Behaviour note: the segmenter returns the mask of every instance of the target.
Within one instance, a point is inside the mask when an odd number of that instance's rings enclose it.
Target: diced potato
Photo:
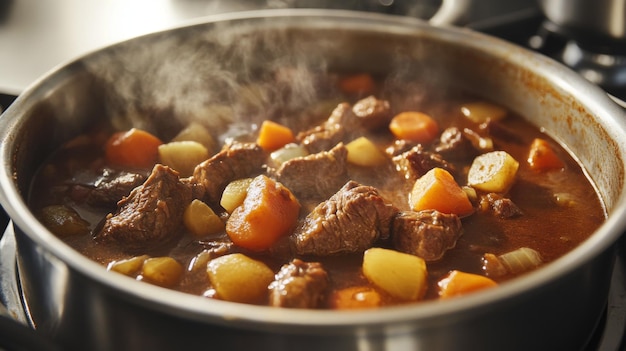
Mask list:
[[[468,103],[461,106],[461,111],[465,117],[472,121],[476,123],[483,123],[489,120],[500,120],[504,118],[507,113],[506,109],[492,103],[481,101],[476,102]]]
[[[176,141],[163,144],[158,147],[159,158],[161,163],[174,169],[179,172],[182,177],[187,177],[193,174],[195,166],[209,158],[209,154],[207,148],[203,145],[194,141]]]
[[[188,231],[189,231],[196,236],[205,236],[218,233],[224,230],[225,225],[221,218],[206,204],[200,200],[194,199],[185,210],[183,216],[183,222]]]
[[[510,155],[503,151],[494,151],[483,154],[475,158],[468,172],[468,185],[480,190],[487,192],[504,193],[511,187],[515,180],[516,174],[520,164]]]
[[[71,236],[86,235],[90,232],[90,224],[82,218],[73,208],[63,205],[52,205],[43,208],[39,217],[42,223],[52,232],[56,235],[62,238]]]
[[[142,267],[141,275],[141,279],[157,285],[165,287],[172,287],[179,282],[184,272],[184,267],[176,260],[170,257],[157,257],[146,259]]]
[[[275,151],[270,154],[270,158],[275,165],[279,166],[283,163],[294,158],[307,156],[309,154],[305,147],[301,145],[293,143],[290,143],[279,149]]]
[[[111,262],[107,267],[108,270],[113,271],[129,276],[133,276],[140,271],[143,265],[145,260],[150,257],[146,255],[140,255],[142,256],[137,256],[127,259],[120,260]]]
[[[209,154],[213,154],[217,147],[217,143],[214,138],[206,128],[202,125],[196,122],[191,122],[187,127],[182,130],[171,140],[172,142],[185,141],[193,141],[197,142],[201,144],[208,150]]]
[[[245,178],[232,181],[228,184],[223,192],[221,197],[220,204],[228,213],[232,213],[233,210],[242,204],[247,194],[248,187],[254,178]]]
[[[383,154],[372,141],[365,137],[359,137],[346,145],[346,149],[348,150],[347,161],[350,163],[361,166],[375,166],[383,164],[386,162],[386,158]]]
[[[218,297],[224,300],[235,302],[248,303],[261,303],[267,298],[269,285],[274,279],[274,274],[272,270],[262,262],[252,259],[245,255],[239,253],[235,253],[216,258],[209,262],[207,269],[208,277],[216,292]]]
[[[365,251],[363,259],[362,270],[366,278],[374,284],[394,297],[409,301],[412,300],[417,300],[423,297],[426,291],[428,274],[425,261],[420,257],[392,250],[380,248],[371,248]]]

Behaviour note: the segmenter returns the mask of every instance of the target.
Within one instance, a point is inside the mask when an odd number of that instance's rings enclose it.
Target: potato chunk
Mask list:
[[[165,287],[172,287],[178,283],[184,272],[184,267],[176,260],[170,257],[156,257],[154,258],[149,258],[144,261],[141,274],[142,279],[154,284]]]
[[[363,273],[368,280],[394,297],[408,301],[417,300],[423,297],[426,291],[427,283],[427,270],[425,262],[422,258],[412,255],[392,250],[380,248],[370,248],[364,252],[362,268]]]
[[[202,125],[196,122],[191,122],[187,127],[182,130],[171,140],[172,142],[187,141],[194,141],[200,143],[209,151],[209,155],[213,153],[217,147],[217,143],[213,137],[207,129]]]
[[[234,209],[241,205],[246,197],[248,188],[253,178],[246,178],[233,181],[228,184],[223,192],[221,197],[220,204],[228,213],[232,213]]]
[[[468,184],[475,188],[486,192],[503,193],[507,191],[514,183],[519,164],[513,157],[504,151],[495,151],[483,154],[475,158],[468,172]]]
[[[495,121],[503,119],[507,113],[506,109],[495,104],[483,101],[479,101],[475,102],[467,103],[461,106],[461,111],[464,116],[470,120],[476,123],[483,123],[489,120],[493,120]]]
[[[209,154],[207,148],[198,142],[194,141],[178,141],[176,142],[170,142],[159,146],[158,149],[159,158],[161,163],[174,169],[179,172],[182,177],[186,177],[192,175],[196,165],[209,158]]]
[[[140,255],[142,256],[137,256],[126,259],[114,261],[109,263],[107,267],[108,270],[113,271],[129,276],[134,276],[138,272],[139,272],[143,265],[145,260],[150,257],[146,255]]]
[[[183,216],[183,222],[188,231],[195,235],[200,237],[218,233],[224,230],[225,225],[221,218],[207,205],[203,202],[195,198],[185,210]]]
[[[208,277],[216,292],[218,297],[224,300],[235,302],[248,303],[261,303],[267,298],[269,284],[274,280],[274,274],[272,270],[262,262],[252,259],[245,255],[239,253],[235,253],[216,258],[209,262],[207,269]]]
[[[377,166],[385,163],[386,159],[385,157],[372,141],[365,137],[359,137],[346,145],[346,149],[348,150],[347,161],[350,163],[361,166]]]

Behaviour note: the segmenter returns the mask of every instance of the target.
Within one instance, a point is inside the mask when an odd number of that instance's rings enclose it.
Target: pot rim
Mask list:
[[[532,294],[532,290],[576,269],[612,247],[626,227],[626,196],[623,190],[610,212],[608,218],[592,236],[569,253],[536,271],[502,284],[497,288],[445,301],[427,301],[414,304],[370,310],[344,311],[282,309],[220,301],[169,290],[109,272],[100,265],[67,246],[37,221],[22,199],[14,181],[13,168],[11,164],[15,138],[10,132],[20,124],[19,119],[32,103],[34,97],[44,95],[51,80],[71,74],[68,67],[117,43],[89,53],[55,68],[28,87],[4,113],[0,119],[1,144],[0,149],[3,164],[0,170],[0,202],[19,229],[38,245],[67,264],[71,268],[90,278],[122,298],[169,314],[201,321],[273,330],[282,326],[327,328],[330,332],[341,332],[342,327],[400,324],[409,321],[461,318],[464,313],[500,303],[512,298]],[[322,25],[350,24],[362,29],[365,23],[369,31],[378,26],[388,32],[400,31],[404,33],[410,31],[481,50],[489,55],[500,57],[520,66],[534,65],[532,70],[539,76],[551,77],[551,82],[567,93],[578,96],[578,101],[601,120],[622,155],[626,155],[626,114],[605,92],[556,61],[499,39],[466,29],[453,27],[435,27],[420,19],[344,10],[274,9],[249,11],[209,16],[173,28],[124,41],[128,42],[139,38],[188,27],[234,21],[265,20],[272,18],[274,22],[305,23],[310,20]],[[290,332],[296,329],[279,329],[283,332]],[[622,191],[625,186],[622,178]]]

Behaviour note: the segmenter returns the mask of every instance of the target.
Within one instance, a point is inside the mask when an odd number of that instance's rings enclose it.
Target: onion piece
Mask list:
[[[517,274],[529,271],[537,267],[543,263],[541,256],[536,250],[527,247],[523,247],[497,256],[490,253],[483,254],[483,270],[487,276],[499,277],[508,274]]]

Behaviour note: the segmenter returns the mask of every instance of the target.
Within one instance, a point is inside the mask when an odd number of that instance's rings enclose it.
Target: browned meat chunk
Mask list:
[[[455,167],[442,158],[440,154],[425,151],[422,146],[418,144],[409,150],[399,155],[392,158],[397,170],[403,174],[405,179],[410,181],[414,181],[432,169],[437,167],[445,169],[454,175]]]
[[[391,221],[398,211],[395,207],[380,196],[376,188],[359,184],[353,181],[349,181],[333,196],[320,204],[303,220],[299,224],[292,237],[295,252],[299,254],[322,255],[330,255],[340,253],[350,253],[361,252],[369,248],[379,239],[385,239],[389,237]]]
[[[194,196],[199,197],[200,193],[197,188],[203,189],[205,202],[218,203],[225,188],[231,181],[252,176],[262,171],[262,166],[265,160],[266,156],[263,150],[257,145],[253,143],[243,143],[235,142],[224,147],[224,149],[209,159],[203,162],[196,167],[190,181],[191,184],[196,184],[194,191]]]
[[[96,235],[96,240],[116,242],[125,249],[129,251],[139,251],[146,252],[166,245],[178,239],[181,233],[182,219],[184,210],[191,200],[191,192],[190,188],[181,183],[178,177],[178,173],[168,167],[157,164],[144,184],[132,190],[129,196],[118,202],[118,208],[116,212],[107,216],[101,230]]]
[[[347,165],[347,148],[341,143],[329,151],[324,151],[303,157],[299,157],[285,162],[278,169],[275,174],[276,179],[292,191],[297,198],[302,199],[327,199],[340,189],[346,182],[348,178]]]
[[[116,171],[108,168],[103,170],[102,176],[95,181],[92,188],[89,190],[85,202],[94,206],[116,206],[116,203],[124,197],[129,195],[132,190],[143,183],[146,179],[147,175],[123,171]]]
[[[438,144],[435,149],[436,152],[442,154],[446,159],[457,160],[463,160],[470,159],[478,155],[480,151],[475,148],[469,136],[460,129],[456,127],[450,127],[443,131]]]
[[[394,247],[400,251],[418,256],[427,261],[432,261],[440,259],[448,249],[453,248],[462,233],[462,228],[460,219],[455,215],[442,213],[435,210],[426,210],[417,212],[411,211],[402,212],[394,218],[392,228],[392,239]]]
[[[322,300],[329,283],[328,274],[320,263],[316,262],[305,262],[299,259],[295,259],[283,266],[280,271],[276,274],[276,279],[269,285],[270,293],[269,304],[275,307],[298,308],[317,308]]]
[[[486,208],[498,217],[503,219],[510,218],[522,215],[521,209],[511,200],[499,194],[494,193],[490,193],[486,195],[480,197],[480,208]]]
[[[392,157],[398,156],[399,155],[410,150],[414,147],[419,145],[419,144],[403,139],[398,139],[393,142],[393,144],[389,146],[385,149],[385,153]]]
[[[368,97],[363,99],[354,104],[352,110],[355,116],[357,116],[362,126],[369,130],[373,130],[387,126],[393,117],[389,102],[385,100],[380,100],[373,96]]]
[[[328,119],[322,124],[304,132],[299,133],[296,138],[301,144],[305,146],[310,153],[317,153],[323,151],[329,150],[340,142],[350,139],[348,135],[348,130],[352,133],[356,132],[355,127],[359,123],[357,118],[352,111],[350,103],[340,103],[333,111]]]

